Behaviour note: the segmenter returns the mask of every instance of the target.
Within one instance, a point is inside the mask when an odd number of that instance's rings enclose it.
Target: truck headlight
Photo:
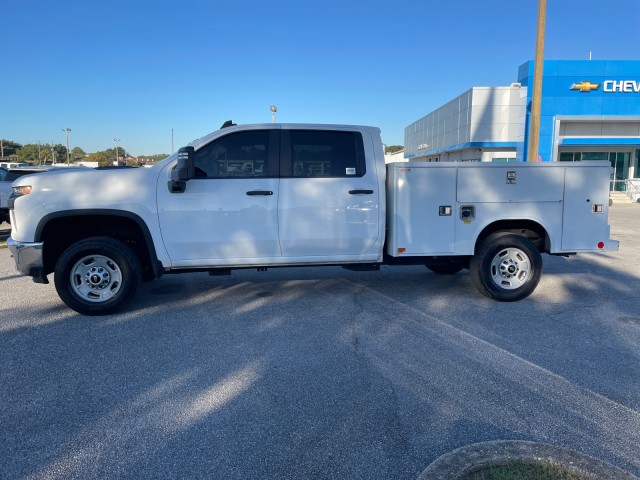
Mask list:
[[[13,191],[11,197],[15,198],[30,194],[32,189],[32,186],[28,185],[24,185],[20,186],[14,186],[12,187]]]

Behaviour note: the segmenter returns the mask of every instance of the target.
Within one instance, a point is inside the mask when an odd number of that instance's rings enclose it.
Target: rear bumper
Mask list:
[[[35,283],[48,283],[44,270],[43,257],[43,242],[19,242],[10,237],[7,240],[7,245],[14,259],[18,271],[26,275],[32,276]]]

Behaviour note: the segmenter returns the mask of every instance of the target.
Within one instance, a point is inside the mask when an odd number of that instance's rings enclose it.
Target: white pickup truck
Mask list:
[[[205,271],[213,275],[227,275],[234,269],[302,265],[337,265],[356,270],[377,270],[381,264],[399,265],[420,264],[437,273],[452,274],[468,267],[474,285],[482,294],[504,302],[525,298],[536,288],[542,271],[541,253],[560,255],[618,249],[618,242],[611,240],[608,219],[609,163],[599,162],[537,164],[421,163],[417,162],[385,164],[379,128],[356,126],[283,124],[227,125],[150,168],[60,171],[22,177],[14,183],[9,205],[13,230],[8,244],[19,271],[44,284],[52,272],[57,293],[70,308],[87,315],[111,314],[130,302],[143,280],[156,279],[166,273]]]

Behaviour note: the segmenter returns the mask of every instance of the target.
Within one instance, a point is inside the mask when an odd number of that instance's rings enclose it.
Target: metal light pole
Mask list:
[[[69,142],[69,132],[72,130],[69,128],[63,128],[62,131],[66,133],[66,158],[67,156],[66,162],[68,166],[70,161]]]
[[[118,151],[118,142],[121,140],[118,138],[114,138],[114,140],[116,147],[115,146],[116,152],[116,162],[115,166],[118,166],[118,156],[119,158]]]
[[[538,0],[538,20],[536,40],[536,50],[534,64],[534,82],[532,96],[532,102],[530,122],[528,156],[527,160],[535,163],[538,159],[540,128],[541,100],[543,71],[544,63],[544,40],[546,20],[546,0]]]
[[[277,110],[277,109],[276,105],[272,105],[270,106],[270,110],[272,113],[272,123],[275,123],[275,114]]]

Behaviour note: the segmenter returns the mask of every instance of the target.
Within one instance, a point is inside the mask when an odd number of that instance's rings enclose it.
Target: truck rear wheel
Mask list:
[[[109,237],[92,237],[80,241],[72,245],[61,255],[56,264],[54,272],[54,281],[57,293],[66,305],[79,313],[87,315],[102,315],[116,312],[126,305],[135,295],[142,282],[142,268],[139,258],[126,244]]]
[[[478,290],[483,294],[491,298],[501,301],[516,301],[527,297],[534,291],[540,279],[542,271],[542,259],[540,253],[534,244],[526,238],[519,235],[506,233],[496,233],[486,238],[480,245],[470,263],[470,273],[472,281]]]

